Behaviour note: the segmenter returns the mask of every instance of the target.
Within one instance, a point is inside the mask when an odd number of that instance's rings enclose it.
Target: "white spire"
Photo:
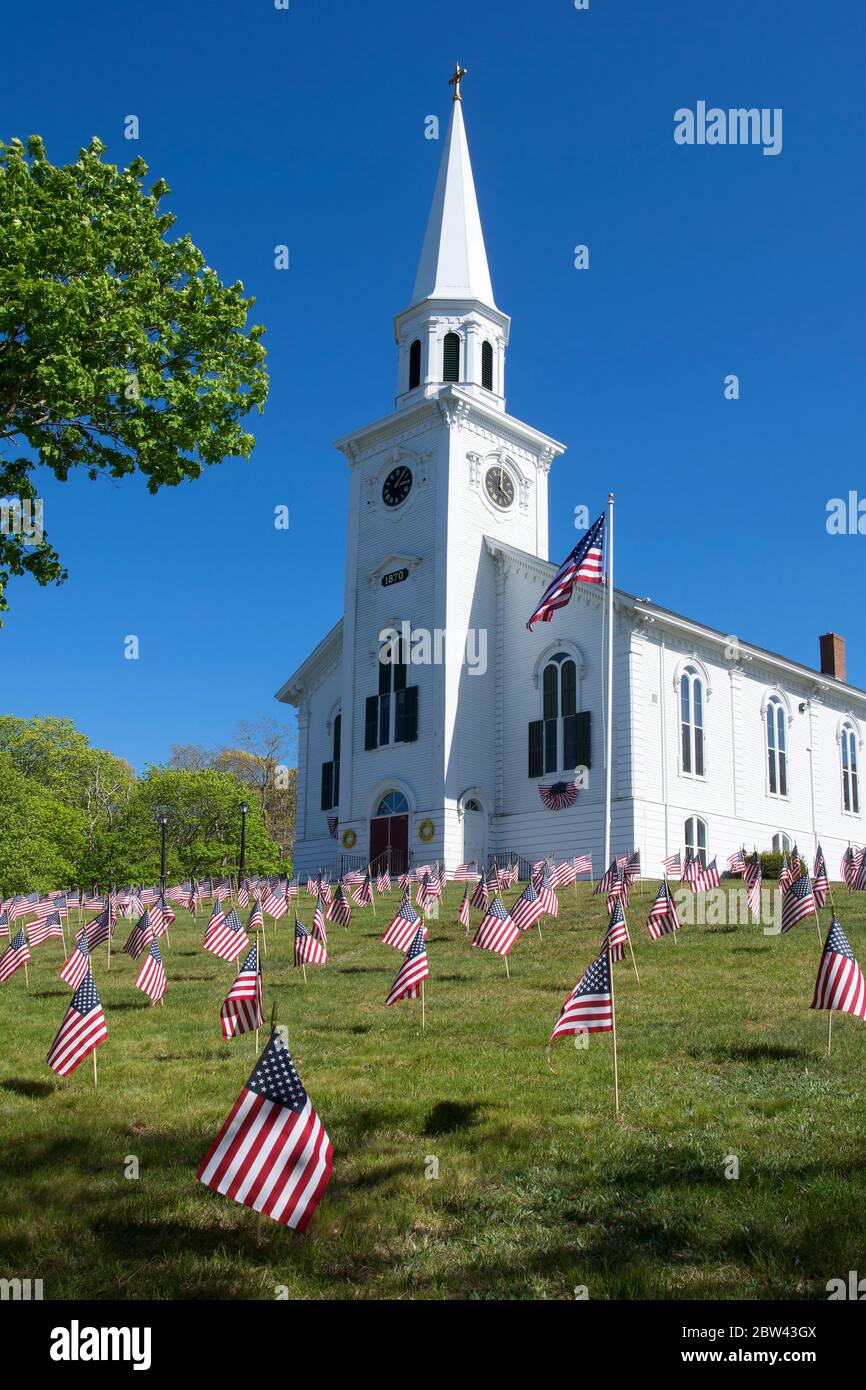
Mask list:
[[[413,293],[413,304],[431,298],[454,300],[473,299],[495,307],[462,113],[462,100],[455,99],[452,106],[452,118],[441,162]]]

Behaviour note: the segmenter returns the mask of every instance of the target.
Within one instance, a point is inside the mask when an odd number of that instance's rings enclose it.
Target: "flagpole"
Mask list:
[[[615,1113],[619,1114],[618,1066],[615,1010],[614,987],[614,980],[610,944],[608,944],[608,963],[610,990],[613,1042],[614,1077],[615,1099]]]
[[[422,1019],[422,1029],[426,1028],[426,1013],[424,983],[422,979],[421,984]]]
[[[612,768],[613,696],[613,517],[614,497],[613,493],[608,493],[607,576],[607,680],[606,713],[605,794],[604,865],[610,862]]]

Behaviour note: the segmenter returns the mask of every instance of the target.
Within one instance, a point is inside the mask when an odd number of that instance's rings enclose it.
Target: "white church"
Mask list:
[[[343,616],[281,688],[276,698],[297,708],[299,732],[295,871],[303,875],[325,865],[341,871],[371,862],[399,870],[409,863],[441,861],[449,871],[465,861],[591,853],[595,875],[603,871],[605,784],[605,586],[578,583],[569,605],[529,632],[525,624],[559,565],[548,559],[548,474],[566,446],[505,411],[505,371],[510,319],[494,302],[463,119],[458,68],[451,119],[410,305],[395,320],[398,382],[394,410],[336,442],[351,470]],[[810,859],[820,840],[833,878],[847,844],[864,842],[863,795],[859,782],[866,693],[846,684],[844,640],[832,632],[820,638],[820,672],[615,589],[611,852],[640,849],[644,875],[659,875],[663,857],[688,848],[724,863],[735,849],[799,847]],[[562,810],[547,809],[539,789],[574,780],[577,767],[587,770],[575,803]]]

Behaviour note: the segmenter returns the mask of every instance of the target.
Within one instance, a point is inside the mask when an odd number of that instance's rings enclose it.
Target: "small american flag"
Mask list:
[[[325,908],[320,894],[317,894],[312,923],[312,935],[320,942],[323,947],[327,948],[327,936],[325,924]]]
[[[332,900],[328,907],[327,916],[328,920],[339,923],[348,928],[351,918],[351,909],[350,904],[343,891],[342,885],[338,883]]]
[[[613,1026],[613,1002],[608,952],[604,950],[589,966],[564,1003],[553,1031],[548,1046],[557,1038],[578,1033],[611,1031]]]
[[[299,967],[309,964],[318,964],[327,963],[329,959],[326,948],[316,937],[307,931],[296,916],[295,921],[294,966]]]
[[[603,512],[562,563],[527,623],[527,627],[531,632],[534,621],[550,622],[555,611],[568,604],[577,581],[599,584],[603,581],[603,554],[605,523],[605,516]]]
[[[720,886],[720,877],[715,857],[712,862],[705,868],[700,870],[693,881],[692,885],[694,892],[704,892]]]
[[[352,895],[353,899],[357,906],[361,907],[372,904],[373,900],[373,893],[371,877],[368,869],[359,885],[355,889]]]
[[[76,990],[90,969],[90,954],[86,933],[77,944],[59,972],[60,977],[74,990]]]
[[[234,961],[244,951],[249,949],[250,942],[235,908],[232,907],[224,918],[220,913],[218,921],[211,917],[202,945],[206,951],[226,961]]]
[[[421,993],[422,982],[429,977],[428,963],[425,944],[425,934],[423,926],[419,926],[414,936],[386,1000],[387,1007],[400,999],[417,999]]]
[[[256,896],[248,922],[247,931],[253,934],[258,930],[263,930],[263,912],[261,902],[258,896]]]
[[[471,906],[477,909],[486,909],[489,899],[489,894],[485,876],[481,875],[479,878],[470,900]]]
[[[856,856],[850,844],[842,857],[840,873],[843,881],[850,890],[852,888],[856,877]]]
[[[662,861],[664,872],[667,877],[679,878],[682,872],[682,863],[680,851],[677,851],[675,854],[665,857]]]
[[[866,986],[864,978],[840,923],[833,915],[824,946],[812,1004],[812,1009],[845,1011],[866,1020]]]
[[[268,883],[262,894],[261,904],[264,911],[270,917],[275,920],[279,920],[287,911],[287,897],[276,893],[273,887]]]
[[[464,862],[457,866],[452,876],[454,881],[468,881],[475,882],[479,877],[477,865]]]
[[[468,930],[470,923],[470,907],[468,891],[468,887],[465,887],[458,914],[458,919],[463,926]]]
[[[560,887],[569,886],[575,882],[576,874],[573,864],[568,861],[564,861],[555,865],[550,873],[550,880],[551,884],[555,889]]]
[[[255,1068],[197,1172],[198,1179],[213,1190],[299,1231],[305,1230],[329,1182],[332,1169],[332,1146],[298,1076],[289,1051],[278,1032],[274,1030]]]
[[[573,862],[576,876],[585,873],[592,873],[592,860],[591,855],[575,855]]]
[[[29,962],[31,957],[24,929],[20,928],[0,958],[0,984],[8,979],[22,966]]]
[[[332,838],[337,839],[338,817],[329,815],[327,817],[328,830]]]
[[[783,860],[779,878],[779,888],[782,895],[786,894],[794,878],[787,856],[783,854]]]
[[[866,891],[866,848],[858,851],[855,858],[854,871],[852,887],[855,891]]]
[[[746,865],[745,874],[745,881],[748,886],[747,895],[748,907],[756,916],[760,910],[762,882],[762,873],[760,860],[756,851]]]
[[[647,922],[647,930],[652,940],[656,940],[666,934],[672,933],[680,929],[680,924],[674,901],[667,883],[663,881],[651,906]]]
[[[136,960],[155,938],[150,919],[150,909],[147,909],[133,928],[123,948],[124,952]],[[92,945],[92,939],[88,928],[88,942]]]
[[[162,999],[166,991],[167,982],[157,939],[154,937],[145,956],[135,982],[136,987],[146,994],[153,1006]]]
[[[8,937],[10,934],[10,924],[8,908],[4,907],[0,911],[0,937]]]
[[[226,1040],[238,1035],[255,1030],[264,1024],[262,996],[262,979],[257,947],[253,945],[243,963],[220,1009],[221,1033]]]
[[[475,947],[491,951],[504,957],[508,954],[520,934],[520,929],[514,922],[498,894],[495,894],[478,928],[471,944]]]
[[[537,874],[532,876],[531,880],[542,904],[543,913],[557,918],[559,914],[559,905],[546,862]]]
[[[39,918],[29,925],[28,934],[31,946],[35,947],[42,944],[46,940],[53,937],[62,938],[62,926],[59,912],[54,908],[45,916]]]
[[[727,861],[729,870],[732,874],[743,876],[745,869],[745,855],[744,850],[737,850],[729,856]]]
[[[598,881],[594,890],[594,895],[598,895],[602,893],[609,893],[614,883],[619,877],[618,865],[615,859],[604,874]]]
[[[391,881],[387,870],[382,869],[378,874],[376,882],[377,891],[381,894],[391,893]]]
[[[58,1074],[64,1076],[68,1075],[107,1038],[108,1032],[98,994],[91,974],[89,970],[76,990],[47,1056],[48,1066]]]
[[[629,939],[628,930],[623,911],[621,899],[617,899],[613,907],[602,945],[603,951],[609,948],[612,960],[617,961],[623,961],[625,953],[625,946]]]
[[[814,864],[813,881],[813,893],[816,906],[821,908],[825,905],[829,888],[829,882],[822,847],[818,845]]]
[[[796,879],[789,889],[784,898],[782,909],[781,933],[785,933],[806,916],[815,913],[815,906],[810,877],[807,873]]]
[[[394,947],[403,952],[407,951],[419,927],[423,924],[415,909],[408,892],[404,896],[394,918],[381,938],[382,943]]]
[[[522,930],[526,930],[532,927],[544,912],[543,902],[531,879],[511,909],[511,916],[515,925]]]

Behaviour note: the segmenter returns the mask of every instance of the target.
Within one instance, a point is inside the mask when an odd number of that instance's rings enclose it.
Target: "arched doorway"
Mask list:
[[[380,800],[370,823],[370,862],[374,872],[385,868],[390,873],[404,873],[408,868],[408,834],[409,806],[405,795],[397,790],[390,790]]]
[[[470,796],[464,803],[462,820],[463,832],[462,861],[466,863],[476,863],[481,872],[485,872],[487,853],[487,815],[478,799]]]

